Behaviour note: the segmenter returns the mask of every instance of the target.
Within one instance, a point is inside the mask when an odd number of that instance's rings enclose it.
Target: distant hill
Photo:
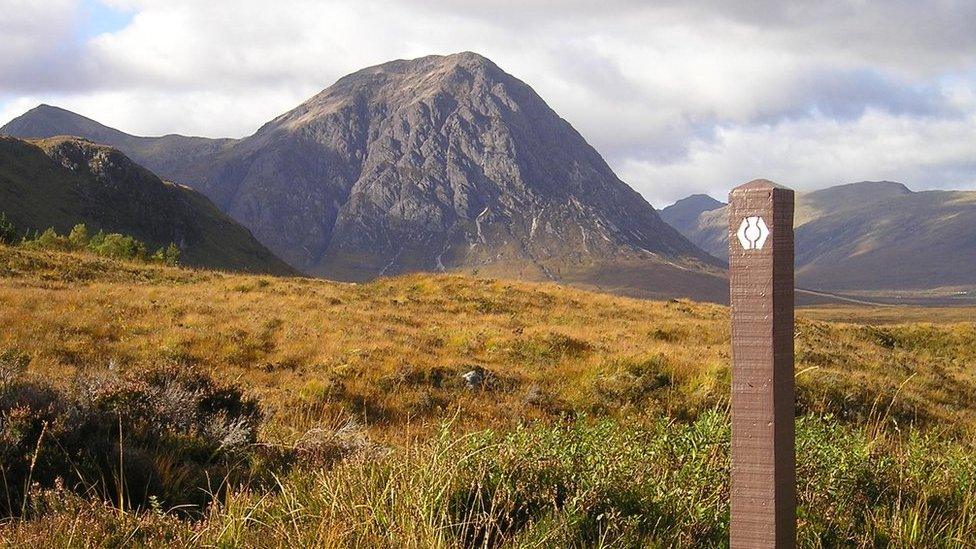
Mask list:
[[[680,231],[692,227],[697,224],[700,213],[722,207],[725,204],[705,194],[695,194],[678,201],[660,211],[661,218]]]
[[[614,174],[604,160],[568,122],[558,116],[530,87],[478,54],[468,53],[394,61],[355,72],[241,140],[211,140],[174,136],[147,138],[131,136],[60,109],[42,106],[5,125],[0,132],[26,137],[41,137],[54,133],[75,133],[116,146],[165,176],[199,189],[282,258],[305,272],[342,280],[357,280],[412,271],[458,271],[534,280],[550,280],[647,297],[689,297],[719,301],[727,300],[727,281],[723,278],[722,265],[669,226],[644,199]]]
[[[159,137],[145,137],[130,135],[73,112],[58,107],[42,104],[0,127],[0,134],[27,139],[46,138],[58,136],[76,136],[119,149],[134,161],[167,180],[183,182],[185,174],[184,168],[203,158],[207,158],[235,143],[234,139],[215,139],[177,135],[173,134]]]
[[[204,196],[183,186],[165,182],[115,149],[76,138],[58,137],[32,142],[0,136],[0,208],[20,231],[41,230],[51,227],[65,234],[77,223],[84,223],[93,231],[120,232],[144,241],[153,249],[173,242],[181,249],[181,262],[190,266],[291,275],[294,271],[253,238],[247,230],[222,213]]]
[[[853,183],[797,195],[796,218],[796,257],[798,286],[834,291],[855,290],[916,290],[946,287],[976,287],[976,192],[952,191],[913,192],[901,183],[882,181]],[[727,258],[727,214],[724,206],[699,212],[697,222],[688,221],[689,214],[676,225],[688,238],[716,257]]]
[[[662,219],[680,232],[705,251],[712,255],[723,259],[727,258],[727,253],[716,253],[719,247],[725,246],[727,228],[718,224],[708,216],[702,217],[702,214],[722,208],[725,204],[707,195],[701,194],[695,194],[680,200],[660,211]]]

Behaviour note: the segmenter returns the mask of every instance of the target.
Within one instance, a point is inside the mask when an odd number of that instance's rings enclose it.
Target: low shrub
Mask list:
[[[24,247],[30,249],[39,249],[61,251],[67,251],[73,249],[67,237],[60,236],[53,228],[49,228],[39,234],[35,234],[33,238],[25,238],[21,244]]]
[[[19,515],[26,510],[27,495],[33,486],[48,488],[60,482],[70,490],[97,497],[124,508],[144,508],[153,497],[164,509],[198,510],[230,484],[243,481],[248,472],[247,461],[262,415],[257,402],[244,396],[240,388],[219,384],[206,374],[173,367],[123,373],[112,371],[78,380],[66,388],[57,388],[48,383],[27,377],[22,368],[13,375],[4,374],[0,392],[0,467],[3,495],[0,499],[0,515]]]
[[[88,249],[99,255],[117,259],[140,260],[145,260],[147,252],[146,245],[130,236],[115,233],[105,234],[98,232],[91,240],[88,245]]]

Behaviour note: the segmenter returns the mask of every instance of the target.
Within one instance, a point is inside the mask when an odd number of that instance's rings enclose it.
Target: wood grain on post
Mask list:
[[[732,548],[752,549],[794,547],[796,534],[795,501],[794,331],[794,191],[765,180],[756,180],[731,190],[729,204],[729,250],[732,333],[732,446],[730,543]]]

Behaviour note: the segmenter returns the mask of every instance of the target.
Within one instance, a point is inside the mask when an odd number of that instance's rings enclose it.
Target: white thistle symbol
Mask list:
[[[770,233],[769,229],[763,219],[758,216],[752,216],[744,218],[738,230],[737,235],[739,241],[743,248],[747,250],[753,249],[757,250],[761,250]]]

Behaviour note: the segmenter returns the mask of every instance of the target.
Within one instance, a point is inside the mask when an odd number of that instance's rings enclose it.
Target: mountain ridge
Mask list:
[[[709,250],[714,249],[714,241],[721,238],[721,235],[711,233],[707,235],[701,234],[707,228],[700,225],[700,218],[703,213],[723,207],[724,203],[706,194],[693,194],[662,209],[660,213],[662,219],[688,238],[705,251],[716,257],[721,258]],[[687,235],[695,235],[694,239]]]
[[[162,180],[115,149],[75,137],[55,137],[30,142],[0,135],[0,208],[20,232],[45,230],[50,227],[65,235],[74,224],[84,223],[93,231],[119,232],[130,235],[156,248],[175,242],[181,250],[181,262],[189,266],[280,274],[296,273],[254,239],[251,233],[222,213],[203,195],[184,186]]]
[[[31,139],[41,139],[59,136],[76,136],[119,149],[136,162],[165,179],[180,181],[182,175],[180,167],[189,160],[207,156],[235,143],[237,139],[190,136],[173,133],[160,136],[135,136],[105,125],[92,119],[62,108],[43,103],[0,127],[0,135]]]
[[[808,193],[797,193],[795,221],[797,284],[807,288],[835,291],[901,290],[919,290],[949,287],[976,287],[976,191],[913,191],[901,183],[889,181],[862,181],[829,187]],[[716,257],[726,258],[728,246],[727,206],[701,211],[693,223],[680,219],[676,227],[691,240]]]

